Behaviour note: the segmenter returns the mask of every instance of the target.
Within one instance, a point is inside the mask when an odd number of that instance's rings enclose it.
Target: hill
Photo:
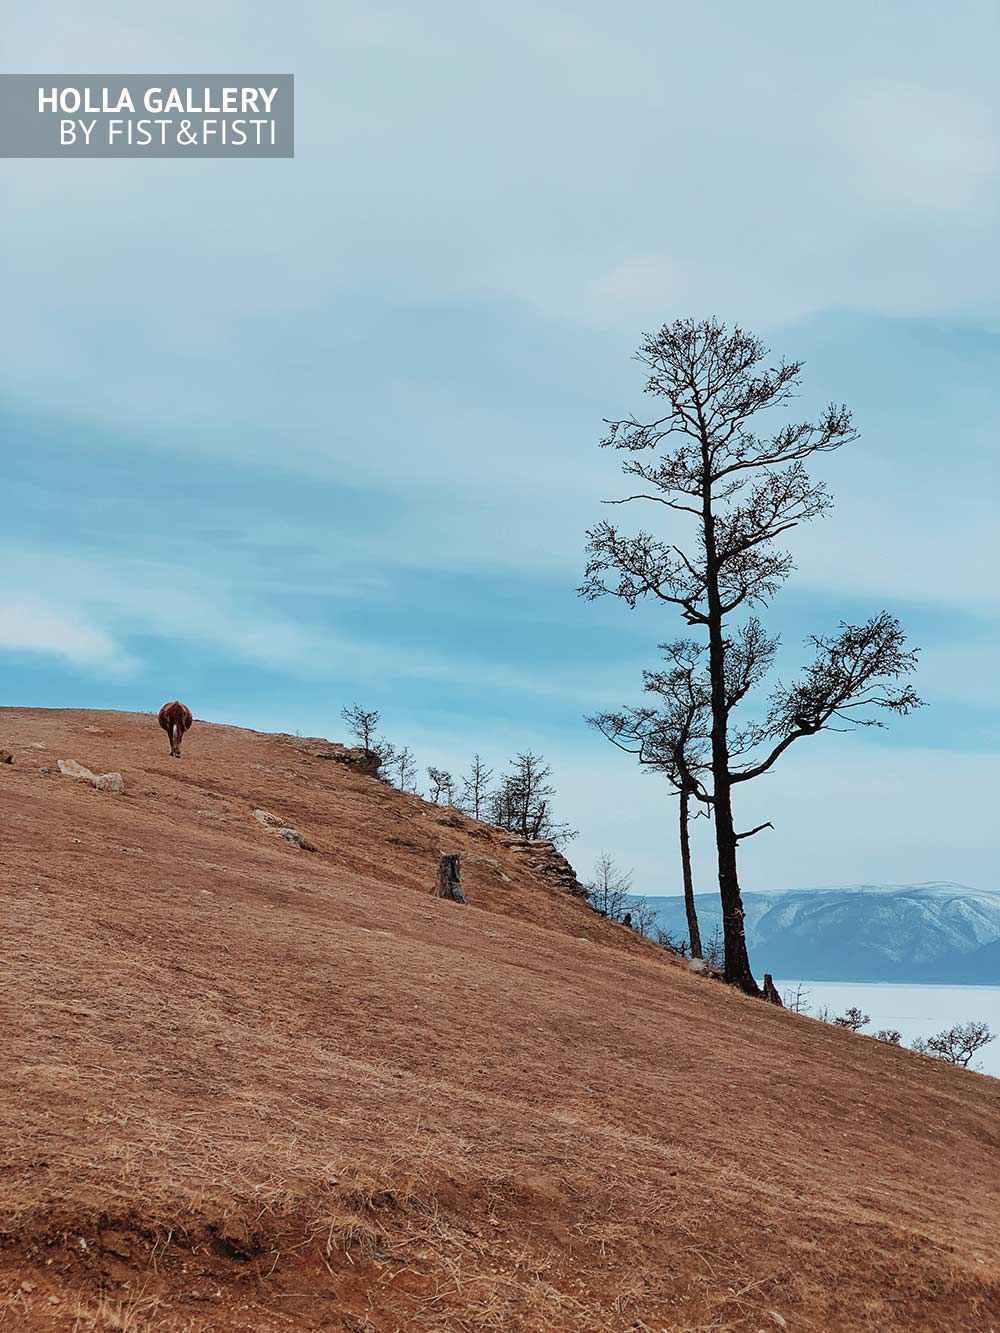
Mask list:
[[[749,892],[744,895],[747,937],[752,956],[776,976],[842,981],[1000,984],[1000,894],[945,882],[910,885],[859,885],[826,889]],[[687,932],[682,898],[650,897],[661,926],[684,938]],[[695,895],[703,940],[707,940],[722,919],[717,895]]]
[[[559,1330],[964,1330],[1000,1324],[1000,1083],[755,1002],[681,965],[625,929],[599,919],[540,858],[513,848],[495,830],[398,792],[332,758],[330,746],[196,722],[176,762],[151,715],[2,709],[0,739],[15,761],[2,766],[4,898],[0,1322],[31,1330]],[[428,897],[440,851],[462,853],[469,906]],[[124,795],[57,773],[58,758],[124,775]],[[254,818],[261,807],[292,823],[317,850],[303,851]]]

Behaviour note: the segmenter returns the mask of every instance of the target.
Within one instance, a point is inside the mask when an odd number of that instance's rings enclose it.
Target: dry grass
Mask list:
[[[44,1329],[283,1330],[721,1330],[958,1329],[1000,1327],[1000,1084],[753,1003],[687,971],[535,878],[484,826],[442,824],[442,812],[265,736],[196,723],[179,764],[163,755],[159,730],[143,715],[0,711],[0,739],[16,756],[4,773],[6,955],[0,994],[11,1035],[1,1054],[0,1325]],[[125,773],[129,795],[117,798],[37,770],[59,757]],[[439,851],[468,851],[468,909],[428,897]],[[290,848],[252,820],[257,806],[279,811],[318,844],[315,856]]]

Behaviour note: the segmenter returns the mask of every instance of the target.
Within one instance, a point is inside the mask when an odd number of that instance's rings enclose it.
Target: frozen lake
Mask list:
[[[979,1020],[987,1022],[998,1038],[974,1057],[971,1068],[981,1067],[981,1072],[1000,1077],[1000,986],[909,985],[888,983],[816,982],[803,980],[801,984],[807,993],[806,1003],[811,1013],[827,1005],[836,1015],[855,1005],[871,1016],[872,1023],[864,1030],[870,1033],[880,1028],[894,1028],[901,1031],[904,1045],[910,1045],[915,1037],[926,1037],[960,1022]],[[776,985],[783,998],[799,984],[797,980],[776,980]]]

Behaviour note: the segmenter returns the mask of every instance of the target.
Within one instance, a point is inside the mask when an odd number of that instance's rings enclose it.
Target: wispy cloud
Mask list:
[[[70,610],[50,604],[35,597],[0,598],[0,652],[52,655],[89,670],[110,672],[116,675],[127,675],[136,665],[112,635]]]

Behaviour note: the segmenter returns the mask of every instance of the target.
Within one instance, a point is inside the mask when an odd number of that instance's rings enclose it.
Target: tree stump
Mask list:
[[[783,1002],[774,984],[772,975],[764,973],[763,998],[768,1002],[783,1008]]]
[[[468,901],[463,891],[461,877],[460,855],[441,855],[438,870],[436,885],[432,891],[432,895],[465,904]]]

